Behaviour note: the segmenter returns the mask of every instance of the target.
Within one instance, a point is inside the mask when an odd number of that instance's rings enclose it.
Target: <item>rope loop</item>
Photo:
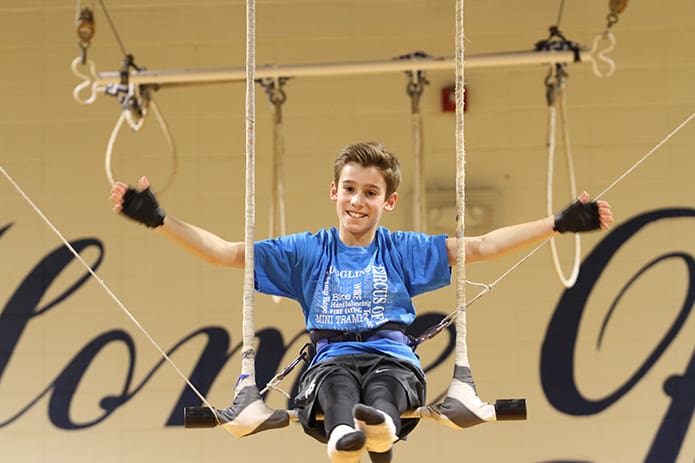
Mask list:
[[[118,98],[123,109],[110,135],[105,154],[105,169],[107,180],[112,185],[116,182],[112,167],[112,156],[115,143],[124,121],[126,122],[135,133],[142,128],[151,108],[157,121],[167,146],[172,165],[171,174],[162,188],[157,191],[158,195],[166,192],[173,183],[178,171],[178,161],[177,150],[169,127],[158,106],[152,96],[152,92],[158,90],[160,86],[147,84],[137,85],[131,83],[127,85],[119,84],[107,86],[105,93]]]
[[[548,139],[546,199],[546,211],[549,215],[553,213],[553,196],[554,164],[556,144],[556,133],[557,107],[559,106],[560,111],[566,163],[569,182],[570,197],[573,201],[577,196],[574,165],[569,136],[569,128],[567,123],[565,87],[565,78],[563,72],[557,72],[556,77],[557,85],[553,97],[557,96],[557,101],[549,102],[548,133]],[[559,256],[554,236],[550,238],[551,251],[554,267],[561,282],[567,288],[572,287],[577,279],[579,271],[581,251],[580,235],[576,232],[574,236],[575,242],[575,248],[572,270],[570,276],[566,277],[560,265]]]

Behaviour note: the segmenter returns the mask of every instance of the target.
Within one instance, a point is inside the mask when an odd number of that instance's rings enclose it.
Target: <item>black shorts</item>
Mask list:
[[[374,375],[377,369],[389,368],[389,374],[401,384],[407,396],[408,404],[408,409],[413,410],[425,403],[426,393],[426,381],[423,372],[409,362],[378,354],[356,354],[330,358],[314,365],[305,371],[300,379],[298,393],[294,400],[299,419],[306,433],[322,442],[327,442],[327,438],[322,421],[316,421],[316,413],[323,412],[317,400],[317,392],[328,375],[338,369],[342,370],[353,376],[363,389]],[[416,418],[408,418],[403,420],[399,438],[402,439],[413,430],[420,420]]]

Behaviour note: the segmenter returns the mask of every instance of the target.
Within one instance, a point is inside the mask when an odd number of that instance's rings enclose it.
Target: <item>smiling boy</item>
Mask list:
[[[368,451],[374,463],[391,461],[393,444],[407,435],[418,424],[416,419],[401,420],[400,415],[425,403],[425,374],[405,332],[417,315],[411,298],[450,284],[451,269],[456,263],[457,239],[445,236],[389,230],[379,225],[382,215],[395,209],[398,199],[400,168],[398,159],[377,143],[359,143],[346,147],[336,158],[329,196],[335,203],[339,226],[312,233],[304,232],[257,242],[254,247],[255,285],[258,292],[285,297],[298,301],[317,354],[302,377],[295,402],[302,425],[307,433],[327,444],[328,456],[333,463],[358,463],[363,450]],[[159,207],[144,176],[136,190],[118,181],[111,190],[114,209],[161,232],[190,251],[215,264],[244,267],[244,242],[228,242],[216,235],[168,215]],[[497,258],[563,231],[576,232],[607,228],[614,221],[610,206],[604,201],[588,203],[588,194],[583,193],[579,201],[555,216],[498,229],[481,236],[464,238],[467,262]],[[325,417],[322,422],[315,419],[318,411]]]

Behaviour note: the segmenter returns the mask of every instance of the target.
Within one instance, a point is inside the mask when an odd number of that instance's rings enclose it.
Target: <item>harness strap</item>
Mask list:
[[[373,330],[361,332],[343,332],[335,330],[311,330],[309,333],[311,341],[315,344],[317,350],[325,345],[338,342],[366,342],[384,338],[388,338],[406,345],[411,345],[411,338],[405,334],[406,326],[402,324],[393,322],[389,322]]]

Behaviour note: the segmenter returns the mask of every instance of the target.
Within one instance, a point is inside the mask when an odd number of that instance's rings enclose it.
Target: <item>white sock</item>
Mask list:
[[[357,404],[353,409],[353,415],[355,418],[355,427],[363,432],[366,436],[367,440],[366,447],[369,452],[383,453],[388,451],[398,439],[396,432],[396,427],[391,417],[378,409],[361,404]]]
[[[338,425],[332,431],[327,446],[327,452],[331,463],[359,463],[361,455],[364,449],[366,439],[364,433],[347,425]]]

